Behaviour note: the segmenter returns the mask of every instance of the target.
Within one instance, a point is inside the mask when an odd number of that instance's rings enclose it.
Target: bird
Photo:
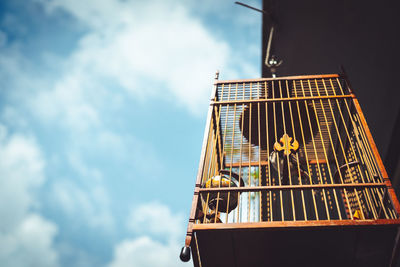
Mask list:
[[[288,165],[290,172],[290,179],[292,180],[298,177],[299,172],[300,170],[300,178],[307,179],[310,177],[305,168],[299,163],[294,155],[290,154],[287,156],[284,155],[283,151],[278,151],[280,152],[274,150],[270,153],[269,158],[269,162],[272,167],[273,172],[275,172],[274,175],[280,177],[282,184],[289,184],[289,179],[288,181],[289,176]]]
[[[200,220],[201,222],[205,221],[207,223],[222,223],[219,212],[212,211],[211,213],[204,214],[203,210],[198,208],[196,209],[195,220]]]
[[[216,192],[214,191],[201,196],[205,202],[208,202],[208,205],[211,210],[216,210],[217,208],[219,212],[228,212],[228,213],[237,207],[238,197],[238,193],[228,192]],[[235,187],[244,186],[243,180],[235,173],[231,171],[223,169],[219,171],[219,175],[214,176],[209,179],[204,183],[203,188],[212,188]]]

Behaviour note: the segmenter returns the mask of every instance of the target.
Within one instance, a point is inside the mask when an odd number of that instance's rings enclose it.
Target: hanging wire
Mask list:
[[[268,67],[270,71],[273,78],[276,78],[276,69],[283,63],[283,59],[278,61],[275,55],[271,55],[271,52],[272,42],[275,30],[276,25],[276,21],[270,12],[266,10],[262,10],[243,3],[237,1],[234,3],[242,6],[259,12],[262,13],[268,17],[271,23],[271,27],[270,29],[269,36],[267,44],[266,55],[264,64]]]

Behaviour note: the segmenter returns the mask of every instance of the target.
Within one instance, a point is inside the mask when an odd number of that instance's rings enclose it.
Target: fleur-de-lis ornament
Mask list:
[[[297,140],[292,141],[293,138],[288,136],[286,133],[280,138],[280,143],[275,141],[274,148],[277,151],[284,151],[284,155],[287,156],[291,154],[291,150],[296,151],[298,150],[299,146],[299,144]],[[283,146],[280,144],[281,142],[283,145]]]

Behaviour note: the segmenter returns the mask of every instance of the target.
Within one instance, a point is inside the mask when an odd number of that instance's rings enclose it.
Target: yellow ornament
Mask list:
[[[289,135],[285,134],[280,138],[280,141],[283,145],[283,147],[280,143],[276,142],[275,141],[274,148],[276,151],[280,151],[284,150],[284,155],[287,156],[291,154],[291,150],[296,151],[298,150],[299,146],[299,144],[297,140],[292,141],[293,138],[288,136]]]

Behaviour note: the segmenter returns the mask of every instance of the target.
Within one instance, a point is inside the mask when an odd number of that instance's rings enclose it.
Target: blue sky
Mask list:
[[[157,0],[146,1],[76,0],[8,0],[0,2],[0,218],[0,266],[119,266],[191,266],[178,261],[178,253],[183,244],[198,164],[208,103],[215,70],[220,69],[222,79],[255,78],[260,76],[261,17],[258,13],[233,4],[233,1]],[[261,1],[253,0],[245,2],[261,8]]]

